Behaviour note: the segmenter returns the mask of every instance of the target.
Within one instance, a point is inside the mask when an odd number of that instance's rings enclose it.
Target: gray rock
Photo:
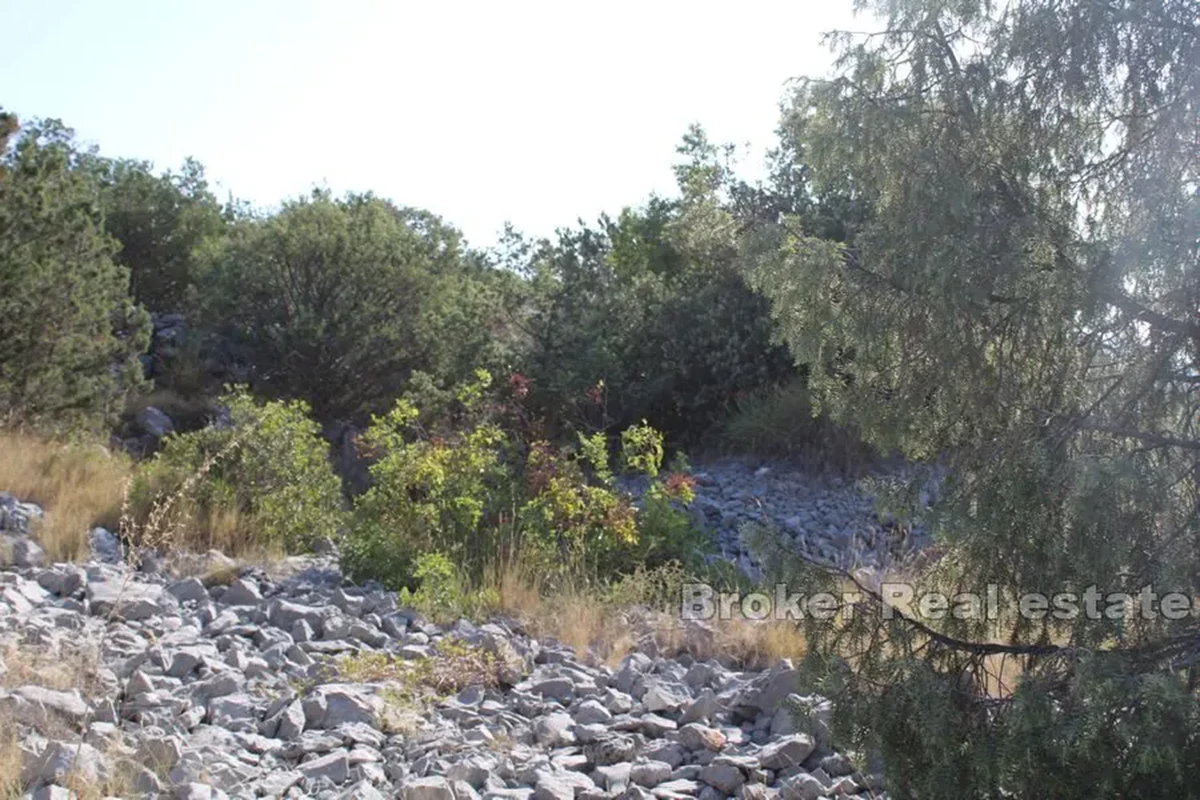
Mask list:
[[[693,722],[709,721],[722,710],[722,705],[711,688],[704,688],[701,692],[686,708],[679,720],[680,724],[685,724]]]
[[[35,568],[43,566],[45,559],[45,552],[38,544],[28,537],[19,537],[10,544],[10,553],[13,565],[19,568]]]
[[[263,599],[258,584],[245,578],[233,581],[222,596],[221,601],[224,605],[239,606],[251,606],[256,605]]]
[[[176,582],[168,586],[165,590],[181,602],[200,602],[208,599],[208,591],[198,578],[191,577]]]
[[[738,767],[724,763],[713,763],[701,769],[699,775],[700,780],[728,795],[733,795],[745,782],[745,775]]]
[[[158,407],[148,406],[137,413],[135,420],[137,424],[143,431],[156,439],[163,438],[175,430],[174,424],[170,417]]]
[[[809,756],[815,748],[815,743],[810,736],[803,734],[797,734],[764,746],[759,753],[759,761],[764,768],[776,770],[800,766]]]
[[[648,682],[642,701],[648,711],[654,712],[663,711],[675,711],[690,703],[692,699],[685,684],[658,680],[653,680]]]
[[[612,713],[607,709],[598,701],[594,699],[589,699],[580,704],[573,714],[573,718],[576,724],[584,725],[607,722],[612,719]]]
[[[252,732],[256,730],[256,721],[257,715],[254,698],[246,694],[233,694],[211,699],[208,705],[208,719],[210,724],[230,730]]]
[[[174,795],[175,800],[228,800],[228,796],[224,791],[204,783],[194,782],[188,782],[176,788]]]
[[[301,763],[297,769],[304,775],[305,779],[312,781],[326,780],[336,785],[346,782],[349,778],[350,772],[350,763],[348,751],[341,750]]]
[[[117,563],[121,561],[123,553],[119,537],[113,533],[102,527],[95,527],[90,532],[88,538],[89,548],[94,559],[102,563]]]
[[[81,724],[89,714],[90,709],[77,689],[68,692],[48,689],[38,686],[20,686],[8,694],[0,693],[0,708],[6,708],[19,718],[27,719],[34,724],[44,725],[56,718],[73,726]]]
[[[613,764],[596,767],[593,778],[599,787],[609,792],[621,792],[628,786],[631,775],[632,764],[628,762],[620,762]]]
[[[820,781],[811,775],[805,773],[801,773],[788,778],[780,783],[780,800],[816,800],[824,794],[824,788]]]
[[[449,781],[443,777],[426,777],[424,778],[409,778],[400,787],[399,795],[404,800],[455,800]]]
[[[717,729],[695,723],[691,723],[679,728],[678,737],[680,744],[692,751],[710,750],[717,753],[724,748],[728,737]]]
[[[110,777],[110,769],[103,754],[96,748],[89,744],[52,741],[46,747],[42,753],[31,762],[23,772],[25,780],[29,783],[39,781],[47,783],[62,783],[69,775],[93,785]]]
[[[341,685],[333,684],[320,687],[303,700],[302,704],[307,727],[314,729],[331,729],[343,724],[356,722],[374,724],[382,707],[381,699],[353,685]]]
[[[669,780],[672,773],[672,766],[665,761],[650,760],[633,765],[630,774],[631,781],[637,785],[649,788],[653,788]]]
[[[268,617],[271,624],[284,630],[291,630],[297,622],[302,620],[307,623],[312,630],[319,635],[324,629],[324,620],[330,615],[327,611],[321,608],[294,603],[281,599],[271,602],[268,611]]]
[[[574,722],[568,714],[561,712],[557,712],[539,718],[534,725],[534,735],[539,744],[549,747],[557,747],[574,743],[575,738],[571,730]]]
[[[138,746],[137,757],[139,762],[157,772],[169,772],[175,765],[182,755],[183,747],[181,739],[176,736],[158,736],[152,735],[142,739]]]
[[[95,615],[107,615],[111,613],[115,618],[127,621],[138,621],[165,614],[173,608],[174,599],[167,595],[160,585],[142,583],[130,580],[118,582],[114,581],[103,581],[89,582],[87,589],[87,597],[91,611]]]

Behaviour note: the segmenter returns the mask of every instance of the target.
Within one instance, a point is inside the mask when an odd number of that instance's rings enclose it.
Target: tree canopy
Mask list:
[[[951,467],[943,499],[926,513],[946,554],[921,585],[976,593],[993,584],[1013,598],[1029,592],[1078,592],[1093,584],[1107,592],[1195,592],[1200,571],[1200,139],[1200,31],[1192,2],[1094,2],[950,3],[904,0],[868,5],[887,19],[885,32],[842,39],[837,77],[803,84],[784,107],[781,150],[800,157],[814,197],[852,210],[833,237],[793,213],[747,222],[738,239],[754,284],[770,297],[776,326],[798,361],[823,365],[809,380],[816,407],[857,426],[878,447]],[[1010,617],[997,627],[986,620],[944,620],[934,626],[942,641],[904,621],[863,614],[845,630],[813,629],[824,687],[837,694],[851,734],[881,746],[903,797],[995,796],[1180,796],[1200,761],[1193,652],[1200,646],[1195,619]],[[1015,658],[1018,688],[997,686],[998,657]],[[997,639],[1007,643],[988,658],[978,646]]]

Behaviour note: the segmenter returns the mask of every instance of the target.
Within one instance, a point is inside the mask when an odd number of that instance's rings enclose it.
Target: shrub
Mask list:
[[[662,434],[643,424],[622,434],[622,462],[626,469],[652,479],[641,513],[628,493],[618,488],[609,465],[608,442],[603,433],[580,438],[576,448],[561,448],[541,439],[525,444],[526,429],[500,423],[516,418],[500,389],[492,386],[490,374],[481,371],[476,380],[456,392],[458,430],[430,430],[422,424],[422,413],[409,399],[401,399],[389,414],[377,418],[361,439],[376,460],[371,469],[373,486],[356,500],[352,528],[343,551],[344,568],[356,579],[374,578],[395,589],[405,588],[433,598],[450,580],[438,558],[456,566],[454,580],[479,586],[489,567],[517,560],[546,587],[567,581],[606,579],[630,570],[643,558],[657,564],[671,559],[692,560],[704,546],[684,508],[690,500],[690,482],[681,474],[657,480],[663,454]]]
[[[421,412],[409,401],[401,398],[387,415],[376,418],[360,441],[377,460],[370,468],[372,486],[355,501],[352,532],[343,551],[344,567],[357,579],[376,578],[393,589],[418,587],[413,570],[414,560],[422,553],[437,551],[446,555],[478,577],[482,564],[499,552],[494,523],[501,509],[511,502],[510,469],[500,459],[504,435],[496,425],[484,422],[447,436],[427,437],[418,422]],[[487,376],[464,388],[459,396],[469,405],[491,378]]]
[[[184,535],[185,543],[204,549],[215,547],[229,552],[256,546],[280,547],[289,552],[306,549],[319,539],[335,537],[344,523],[340,483],[330,466],[327,446],[303,401],[258,403],[240,388],[221,400],[228,409],[228,421],[166,439],[160,452],[142,467],[131,493],[133,513],[140,529],[144,529],[156,501],[169,505],[162,524]]]

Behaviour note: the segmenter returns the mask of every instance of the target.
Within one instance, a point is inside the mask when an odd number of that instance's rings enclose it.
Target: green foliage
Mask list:
[[[162,527],[182,532],[189,545],[243,549],[256,545],[279,547],[289,552],[303,551],[320,539],[337,540],[345,523],[340,484],[329,463],[328,447],[302,401],[259,403],[241,389],[221,399],[228,412],[228,424],[214,424],[196,431],[168,436],[160,452],[142,467],[131,492],[132,509],[141,529],[152,518],[156,501],[167,500],[170,512]]]
[[[319,420],[362,419],[386,409],[418,369],[439,380],[455,382],[470,375],[452,374],[465,363],[464,352],[485,360],[497,347],[488,343],[493,284],[487,271],[467,261],[458,233],[428,213],[398,207],[370,195],[350,195],[340,201],[318,190],[311,197],[287,202],[279,213],[264,219],[246,219],[233,226],[225,239],[206,250],[198,300],[205,326],[232,338],[241,361],[258,377],[256,388],[279,395],[307,399]]]
[[[121,244],[115,260],[130,270],[132,294],[137,302],[155,311],[183,311],[196,278],[198,253],[208,243],[223,236],[226,222],[221,206],[208,188],[203,168],[198,162],[188,159],[179,173],[154,174],[149,163],[123,160],[99,162],[105,231]]]
[[[641,424],[627,428],[621,434],[622,459],[626,469],[633,472],[645,474],[650,477],[657,476],[663,460],[664,452],[662,434],[647,425],[643,419]]]
[[[77,148],[71,131],[53,120],[25,126],[8,152],[0,151],[0,419],[42,425],[94,428],[114,420],[129,393],[142,386],[141,367],[137,357],[148,341],[148,317],[128,300],[128,271],[113,262],[114,242],[103,233],[99,189],[86,155]],[[5,138],[14,134],[16,124],[10,116],[3,129]]]
[[[740,248],[755,285],[770,298],[777,329],[799,363],[812,365],[808,384],[814,409],[856,427],[878,449],[946,463],[950,476],[934,509],[916,509],[938,538],[943,559],[917,577],[916,590],[980,591],[995,584],[1010,602],[1025,593],[1175,591],[1194,596],[1200,497],[1196,296],[1200,296],[1200,199],[1195,186],[1200,77],[1194,7],[1184,3],[1028,2],[1010,6],[906,0],[866,4],[884,14],[888,29],[877,37],[844,39],[838,76],[801,85],[784,113],[781,148],[808,177],[811,202],[844,211],[839,226],[799,213],[747,220],[739,233],[710,228],[711,238]],[[814,686],[836,700],[839,734],[858,747],[883,752],[894,797],[1162,797],[1195,795],[1189,776],[1200,758],[1195,687],[1195,649],[1195,619],[1007,616],[999,621],[947,618],[933,623],[939,641],[907,622],[860,609],[848,626],[811,625],[808,630]],[[977,645],[998,642],[997,659],[981,657]],[[1004,647],[1012,674],[997,684]],[[826,579],[804,571],[806,590]]]
[[[373,485],[355,501],[353,532],[345,546],[343,560],[349,573],[357,578],[375,577],[391,588],[412,587],[413,565],[420,553],[439,552],[470,569],[477,578],[485,561],[500,554],[500,530],[486,523],[496,519],[511,500],[510,476],[500,457],[504,435],[497,426],[485,422],[446,437],[427,438],[417,423],[419,411],[406,400],[400,400],[386,416],[377,417],[360,441],[377,459],[370,469]]]
[[[652,482],[643,513],[637,511],[630,496],[616,487],[608,464],[607,440],[601,434],[580,438],[578,450],[565,450],[537,438],[526,445],[523,431],[502,425],[504,418],[489,374],[482,370],[475,381],[456,390],[459,426],[432,431],[421,424],[421,412],[404,398],[387,415],[377,418],[361,440],[373,457],[371,488],[355,501],[354,524],[342,552],[346,569],[358,579],[374,578],[389,586],[436,596],[452,585],[480,584],[489,568],[516,560],[549,584],[559,580],[591,580],[616,575],[631,568],[639,558],[657,563],[684,556],[694,560],[693,550],[703,546],[683,508],[690,500],[690,484],[683,476]],[[662,460],[662,435],[645,425],[626,431],[625,463],[643,475],[656,475]],[[456,564],[452,576],[440,567]]]
[[[476,588],[469,575],[456,568],[453,562],[441,552],[423,553],[415,559],[412,575],[419,587],[415,592],[403,587],[397,596],[401,605],[415,609],[435,620],[449,622],[462,618],[480,618],[499,607],[499,598],[494,589]]]
[[[604,216],[597,226],[560,231],[556,241],[509,241],[512,257],[527,278],[525,298],[517,306],[525,344],[521,370],[532,380],[532,403],[555,429],[595,430],[627,427],[645,419],[675,440],[694,440],[721,418],[738,392],[785,378],[792,369],[785,350],[772,342],[767,303],[749,289],[736,267],[732,247],[714,251],[692,247],[684,221],[688,203],[654,198],[643,209],[625,209],[616,220]]]

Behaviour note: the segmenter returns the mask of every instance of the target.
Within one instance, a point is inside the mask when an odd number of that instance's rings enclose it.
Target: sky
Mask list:
[[[399,0],[240,0],[90,0],[0,0],[0,104],[22,117],[58,117],[107,156],[146,159],[161,169],[177,167],[188,155],[201,161],[223,200],[229,194],[265,208],[322,185],[336,192],[370,190],[401,204],[429,209],[460,228],[477,247],[492,244],[506,222],[536,236],[673,191],[675,148],[691,122],[701,123],[713,141],[750,145],[742,160],[749,175],[760,174],[763,151],[772,145],[780,101],[789,78],[827,75],[833,56],[820,42],[827,30],[870,28],[852,13],[851,0],[742,1],[735,5],[669,0],[583,2],[403,2]]]

